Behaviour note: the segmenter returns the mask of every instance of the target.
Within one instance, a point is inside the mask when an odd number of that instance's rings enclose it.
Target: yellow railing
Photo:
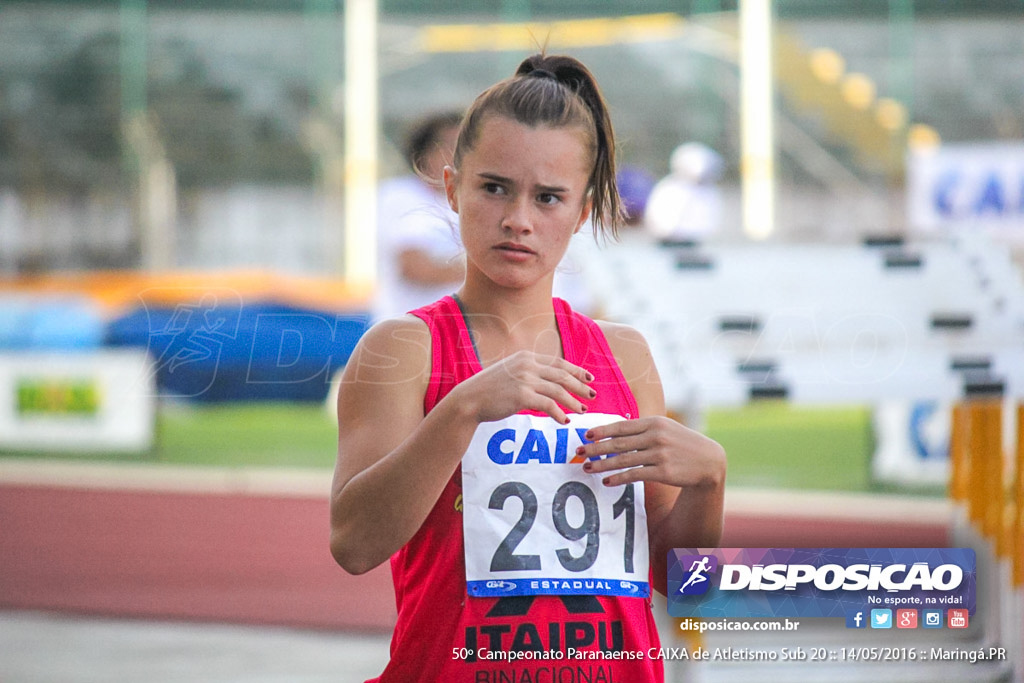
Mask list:
[[[1013,673],[1024,675],[1024,403],[1017,405],[1013,411],[1006,411],[1002,397],[966,398],[952,410],[949,495],[960,513],[953,532],[956,543],[972,545],[977,553],[979,594],[985,596],[978,604],[979,617],[987,624],[983,637],[989,645],[996,644],[1014,654]],[[1013,432],[1015,444],[1011,449],[1004,448],[1004,410],[1015,425]]]

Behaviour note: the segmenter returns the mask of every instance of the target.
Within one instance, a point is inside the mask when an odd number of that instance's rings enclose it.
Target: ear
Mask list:
[[[443,170],[443,179],[447,201],[453,212],[458,213],[458,199],[457,190],[458,172],[452,167],[446,164]]]
[[[577,234],[588,220],[592,210],[593,202],[592,198],[589,193],[584,203],[577,225],[572,234]]]

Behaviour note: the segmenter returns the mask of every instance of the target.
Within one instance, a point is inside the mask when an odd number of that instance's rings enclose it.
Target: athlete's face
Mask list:
[[[576,127],[530,127],[500,115],[489,115],[481,123],[475,146],[463,155],[459,169],[445,168],[445,187],[451,207],[459,214],[461,237],[466,250],[468,277],[483,275],[502,287],[521,288],[552,277],[572,238],[589,216],[590,206],[586,191],[590,172],[590,160],[584,132]]]

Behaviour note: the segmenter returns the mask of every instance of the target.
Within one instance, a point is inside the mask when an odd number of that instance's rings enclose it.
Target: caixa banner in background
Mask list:
[[[875,608],[966,609],[972,615],[975,609],[976,561],[974,550],[965,548],[734,548],[699,549],[672,549],[668,555],[668,612],[673,617],[726,617],[749,618],[802,617],[843,617],[852,610],[867,610]]]
[[[907,204],[909,225],[916,230],[926,232],[939,232],[983,229],[992,236],[1010,241],[1024,241],[1024,144],[987,143],[946,145],[914,151],[907,157]]]

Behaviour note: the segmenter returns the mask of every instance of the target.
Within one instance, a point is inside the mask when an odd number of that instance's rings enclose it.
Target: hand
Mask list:
[[[460,401],[469,401],[479,422],[497,421],[527,409],[546,413],[561,424],[567,424],[569,419],[564,409],[578,413],[586,412],[587,408],[580,397],[592,400],[597,392],[588,384],[594,380],[593,375],[584,369],[560,358],[538,354],[530,351],[519,351],[482,371],[457,386],[449,395]]]
[[[618,454],[613,457],[586,461],[583,466],[585,471],[599,474],[615,472],[602,480],[606,486],[615,486],[637,481],[651,481],[679,487],[702,487],[719,485],[724,481],[726,465],[725,450],[715,441],[667,417],[656,416],[630,420],[624,420],[593,428],[587,432],[586,438],[594,442],[580,447],[576,453],[587,458],[600,455]]]

